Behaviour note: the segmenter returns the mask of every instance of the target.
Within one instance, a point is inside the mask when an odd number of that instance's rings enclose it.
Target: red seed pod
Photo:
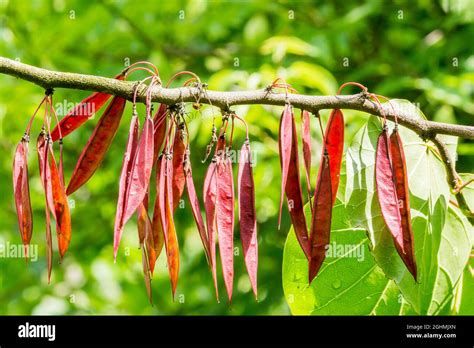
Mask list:
[[[163,248],[165,239],[164,234],[163,228],[161,220],[161,214],[159,202],[160,193],[159,190],[159,180],[161,168],[161,158],[159,158],[156,163],[157,163],[156,170],[156,194],[153,215],[152,226],[153,244],[154,252],[157,259],[159,256]]]
[[[46,136],[43,130],[37,140],[37,146],[36,144],[38,155],[39,169],[42,185],[45,192],[45,202],[46,200],[45,209],[46,231],[47,253],[48,284],[50,283],[52,268],[52,256],[53,252],[52,247],[51,219],[50,214],[55,214],[55,211],[52,193],[51,178],[51,174],[48,157],[49,152],[46,143]]]
[[[293,113],[292,106],[287,103],[285,107],[281,116],[280,122],[279,135],[279,151],[282,174],[281,190],[280,201],[280,205],[278,223],[278,228],[280,228],[281,222],[281,218],[283,202],[288,175],[288,172],[290,168],[290,162],[292,149],[293,137]]]
[[[165,245],[166,243],[168,226],[167,225],[167,219],[166,214],[165,203],[167,188],[167,177],[166,179],[168,161],[166,158],[167,154],[165,153],[158,158],[158,162],[157,168],[159,168],[159,175],[157,183],[157,190],[159,207],[159,211],[161,215],[161,219],[160,219],[165,237]]]
[[[62,259],[69,246],[71,235],[71,219],[69,206],[65,188],[60,178],[59,171],[54,158],[52,147],[49,148],[50,154],[50,161],[51,181],[52,193],[54,205],[54,209],[56,220],[56,227],[58,242],[58,247],[61,260]]]
[[[39,136],[37,140],[37,148],[39,167],[39,171],[43,188],[45,192],[46,200],[50,212],[54,213],[54,206],[52,194],[51,179],[51,174],[50,167],[48,164],[48,148],[46,144],[47,137],[44,131],[42,131]]]
[[[394,240],[396,248],[404,253],[403,236],[400,213],[391,160],[390,151],[390,140],[388,136],[388,132],[385,125],[378,139],[376,154],[375,172],[376,190],[379,203],[384,221]]]
[[[305,216],[301,184],[300,179],[298,148],[298,142],[294,117],[293,116],[290,124],[292,133],[291,140],[290,157],[285,190],[287,198],[288,207],[292,223],[297,239],[308,260],[310,259],[310,245],[308,235],[308,230]]]
[[[33,225],[33,220],[30,197],[28,174],[28,147],[29,137],[26,133],[18,145],[15,152],[13,166],[13,188],[20,233],[26,251],[31,240]],[[25,257],[28,258],[28,253],[25,253]]]
[[[204,203],[206,214],[206,224],[208,233],[209,251],[211,262],[211,268],[216,294],[217,301],[219,302],[216,263],[216,245],[217,223],[216,213],[217,191],[217,162],[220,155],[221,157],[225,150],[226,142],[225,131],[223,130],[218,138],[214,156],[209,166],[204,180],[203,191]]]
[[[178,206],[184,191],[186,181],[184,167],[184,159],[186,146],[184,140],[185,142],[185,137],[183,131],[178,126],[175,133],[173,148],[173,166],[172,189],[172,207],[174,212]]]
[[[52,142],[55,142],[60,139],[60,132],[63,138],[64,138],[78,128],[93,116],[97,112],[101,109],[111,96],[110,94],[99,92],[95,92],[86,98],[64,117],[59,124],[55,127],[51,133]],[[114,77],[119,80],[123,80],[125,76],[121,74]]]
[[[126,196],[129,185],[133,163],[138,143],[139,122],[138,117],[134,115],[131,121],[128,140],[125,153],[124,154],[119,185],[119,192],[115,222],[114,233],[114,259],[116,259],[117,254],[123,229],[123,216],[125,211],[127,196]]]
[[[391,156],[398,201],[398,205],[401,218],[401,224],[403,239],[403,250],[397,248],[397,251],[401,258],[416,281],[417,281],[417,269],[415,256],[414,239],[411,223],[411,218],[409,200],[409,190],[407,173],[405,156],[401,139],[397,129],[395,128],[390,137],[390,152]]]
[[[340,179],[340,172],[342,161],[344,146],[344,120],[342,112],[338,109],[334,109],[331,113],[326,129],[324,139],[325,143],[325,147],[328,153],[331,177],[332,195],[332,202],[335,203]]]
[[[329,244],[331,227],[332,205],[327,203],[332,201],[332,191],[330,165],[330,161],[327,150],[323,149],[323,154],[318,174],[318,178],[315,191],[313,207],[313,213],[310,232],[311,256],[309,266],[309,283],[311,283],[318,273],[325,258],[326,249]]]
[[[219,302],[216,265],[216,248],[215,244],[216,238],[216,217],[215,213],[216,205],[216,193],[217,189],[216,168],[216,162],[213,160],[210,164],[207,171],[204,182],[203,189],[204,204],[206,215],[206,221],[209,250],[211,268],[217,299]]]
[[[311,179],[310,175],[311,171],[311,142],[310,121],[310,117],[309,112],[305,110],[301,110],[302,132],[303,157],[304,161],[306,178],[308,195],[310,202],[311,196]]]
[[[167,151],[163,155],[158,158],[158,164],[157,168],[159,168],[159,177],[157,183],[157,189],[160,218],[162,228],[164,236],[164,242],[167,258],[168,268],[171,284],[173,297],[174,297],[177,285],[179,272],[179,246],[174,221],[171,204],[172,190],[171,185],[173,168],[172,167],[172,157]]]
[[[104,113],[98,122],[93,132],[81,154],[71,177],[67,190],[67,194],[70,195],[87,182],[93,175],[102,162],[114,138],[120,123],[126,102],[124,98],[114,97]]]
[[[229,301],[231,303],[233,288],[234,265],[233,258],[234,246],[233,242],[234,224],[234,188],[232,170],[232,162],[225,152],[218,160],[216,170],[216,222],[219,241],[219,249],[221,257],[223,275]]]
[[[253,175],[251,154],[249,141],[247,138],[241,149],[239,160],[238,182],[239,216],[240,236],[242,243],[244,258],[247,270],[255,297],[257,298],[257,281],[258,259],[257,224],[255,204],[255,191]]]

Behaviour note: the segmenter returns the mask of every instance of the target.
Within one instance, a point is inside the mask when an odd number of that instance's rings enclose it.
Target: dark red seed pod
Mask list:
[[[216,171],[216,180],[217,184],[216,195],[216,219],[217,231],[219,239],[219,249],[221,258],[223,275],[229,301],[231,302],[233,290],[234,264],[233,255],[234,257],[234,245],[233,241],[234,229],[234,187],[232,169],[232,164],[230,159],[225,152],[218,160]]]
[[[25,248],[27,248],[31,240],[33,227],[33,219],[31,206],[28,173],[28,147],[29,137],[26,133],[25,135],[17,146],[14,157],[13,168],[13,188],[20,233]],[[24,254],[27,258],[27,253]]]
[[[133,160],[135,156],[138,143],[139,122],[138,117],[136,115],[132,116],[126,150],[124,154],[119,185],[119,194],[118,198],[114,230],[114,259],[116,259],[117,254],[123,229],[123,216],[126,208],[127,190],[129,186],[131,173],[133,164]]]
[[[299,168],[298,143],[295,120],[292,113],[290,113],[290,129],[292,134],[290,138],[291,142],[290,155],[285,189],[290,216],[297,240],[309,261],[310,258],[310,245],[308,235],[308,230],[304,211],[304,207]],[[280,149],[281,153],[285,152]]]
[[[173,162],[172,160],[173,167],[172,190],[172,206],[174,212],[178,206],[185,188],[186,180],[184,168],[184,161],[186,145],[185,144],[184,134],[181,129],[177,128],[175,133],[173,149]]]
[[[206,221],[209,250],[211,268],[217,299],[219,302],[216,266],[216,248],[215,244],[216,238],[216,217],[215,213],[217,184],[216,177],[216,164],[213,160],[209,166],[205,178],[203,188],[204,205],[206,214]]]
[[[331,177],[332,195],[333,205],[336,199],[340,178],[340,172],[342,161],[344,145],[344,120],[342,112],[338,109],[334,109],[331,113],[326,129],[324,140],[329,159],[329,162]]]
[[[409,200],[409,190],[407,173],[405,156],[402,141],[398,132],[395,128],[390,137],[390,151],[393,169],[399,208],[401,219],[401,224],[403,239],[403,250],[397,248],[397,251],[401,258],[416,281],[417,279],[417,269],[415,256],[414,237],[411,222],[411,218]]]
[[[239,160],[238,183],[239,216],[240,236],[242,243],[244,258],[251,285],[255,296],[257,299],[257,280],[258,258],[257,225],[255,202],[255,191],[252,168],[252,161],[249,141],[247,138],[241,149]]]
[[[311,174],[310,176],[311,170],[311,139],[310,120],[310,116],[309,112],[305,110],[301,110],[302,132],[303,157],[306,177],[308,197],[310,201],[311,197]]]
[[[50,147],[50,164],[51,180],[52,194],[54,206],[54,213],[56,220],[56,229],[57,233],[59,254],[61,259],[64,257],[70,243],[72,230],[71,227],[71,219],[69,205],[65,188],[61,179],[57,165],[53,154],[52,147]]]
[[[401,250],[402,253],[405,253],[403,241],[403,235],[401,223],[401,219],[395,183],[394,175],[392,167],[390,152],[390,141],[387,129],[385,125],[378,139],[376,154],[375,173],[376,190],[379,203],[384,221],[394,240],[397,250]]]
[[[288,178],[288,172],[290,168],[290,163],[292,151],[293,135],[293,112],[291,104],[286,104],[280,119],[279,138],[279,151],[282,174],[281,190],[280,201],[280,205],[278,221],[278,228],[280,228],[283,203],[284,195],[286,190],[286,186]]]
[[[324,149],[318,174],[318,178],[315,191],[313,207],[313,213],[310,234],[311,254],[309,266],[309,283],[311,283],[318,273],[326,256],[326,250],[330,240],[332,209],[332,204],[327,203],[332,201],[332,191],[330,167],[330,161],[326,150]]]

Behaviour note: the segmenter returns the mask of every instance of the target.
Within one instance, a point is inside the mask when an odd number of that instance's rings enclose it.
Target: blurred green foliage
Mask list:
[[[352,1],[150,1],[20,1],[0,0],[0,55],[44,68],[112,77],[130,63],[147,59],[159,67],[162,79],[166,81],[173,73],[187,69],[199,74],[211,89],[224,90],[265,88],[276,76],[283,77],[303,94],[335,94],[338,85],[346,81],[359,81],[378,94],[415,101],[430,120],[473,125],[474,56],[471,42],[474,34],[472,1],[367,1],[363,3]],[[33,242],[39,245],[39,260],[26,266],[22,259],[0,258],[0,314],[215,314],[246,315],[289,314],[281,284],[281,268],[284,242],[290,223],[286,213],[281,230],[276,229],[280,174],[277,145],[279,107],[243,106],[234,109],[249,122],[252,147],[257,161],[255,171],[260,253],[259,278],[259,303],[253,300],[241,253],[236,258],[234,299],[232,305],[215,302],[211,278],[189,208],[178,209],[176,217],[181,250],[181,270],[176,299],[173,303],[164,258],[160,257],[153,283],[155,307],[148,304],[144,285],[135,222],[127,224],[117,263],[113,264],[112,239],[119,175],[131,109],[128,105],[124,120],[104,163],[89,183],[71,197],[74,201],[72,243],[63,263],[59,266],[56,252],[52,283],[47,285],[44,228],[44,204],[34,150],[29,151],[32,200],[35,220]],[[44,91],[28,82],[0,74],[0,147],[3,155],[0,161],[0,243],[20,243],[12,194],[11,169],[13,151]],[[195,180],[199,193],[207,165],[200,163],[210,136],[213,117],[219,112],[205,106],[201,112],[190,109],[189,120]],[[75,163],[95,124],[94,119],[65,140],[66,179],[70,176]],[[473,141],[459,140],[459,172],[474,172],[474,145]],[[346,145],[366,119],[367,115],[347,110]],[[79,102],[88,92],[57,89],[53,97],[58,104]],[[313,178],[317,170],[321,135],[316,121],[312,125],[314,142]],[[240,147],[244,138],[244,129],[238,125],[233,146]],[[32,139],[36,138],[42,122],[38,119],[34,124]],[[327,119],[328,111],[323,111],[323,122]],[[240,246],[236,227],[236,246]],[[219,289],[225,294],[222,281]]]

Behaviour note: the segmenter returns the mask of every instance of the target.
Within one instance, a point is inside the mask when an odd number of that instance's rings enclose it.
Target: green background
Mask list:
[[[215,90],[245,90],[265,87],[277,76],[283,77],[301,93],[317,95],[335,94],[339,84],[348,81],[358,81],[377,94],[414,101],[430,120],[473,125],[474,55],[471,42],[474,35],[473,1],[367,1],[362,4],[354,1],[182,1],[0,1],[0,55],[48,69],[106,76],[114,76],[130,63],[145,59],[157,65],[164,82],[180,70],[192,70]],[[175,216],[181,251],[181,268],[176,300],[172,300],[164,258],[160,257],[153,282],[155,307],[149,306],[144,286],[135,220],[127,224],[116,265],[113,261],[112,239],[119,176],[131,109],[128,105],[119,131],[100,169],[88,183],[71,197],[74,201],[72,242],[63,263],[59,265],[56,252],[51,286],[47,284],[44,231],[44,205],[35,152],[30,150],[30,178],[34,220],[33,244],[39,244],[39,260],[26,266],[22,259],[0,258],[0,314],[200,314],[261,315],[290,313],[283,294],[281,274],[283,247],[290,222],[285,210],[281,231],[277,229],[280,172],[277,139],[280,107],[254,106],[235,107],[235,111],[249,122],[252,148],[257,161],[255,175],[259,236],[259,303],[254,300],[241,254],[236,256],[233,304],[229,307],[223,295],[219,305],[214,298],[212,282],[189,207],[178,210]],[[0,75],[0,216],[0,243],[20,243],[12,191],[11,167],[14,149],[44,92],[41,88],[10,76]],[[210,138],[213,110],[205,108],[200,112],[190,110],[188,121],[191,134],[194,176],[199,195],[207,165],[200,162]],[[66,180],[70,175],[78,157],[94,126],[97,117],[65,140]],[[473,141],[459,140],[458,172],[474,172]],[[346,122],[346,146],[368,117],[365,113],[344,111]],[[57,89],[53,97],[56,107],[79,102],[88,92]],[[313,148],[313,179],[317,170],[321,136],[317,122],[312,122]],[[239,148],[244,140],[243,127],[237,127],[234,139],[235,148]],[[38,118],[33,127],[32,138],[36,138],[42,123]],[[241,247],[236,227],[236,246]],[[324,123],[329,111],[322,111]],[[357,92],[349,87],[344,93]],[[133,78],[145,77],[138,72]],[[219,288],[224,296],[222,280]]]

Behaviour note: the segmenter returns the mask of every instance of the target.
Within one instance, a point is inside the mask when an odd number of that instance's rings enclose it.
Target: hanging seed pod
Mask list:
[[[285,107],[281,116],[280,122],[279,135],[279,151],[282,174],[281,190],[280,201],[280,205],[278,223],[278,228],[280,228],[283,202],[290,164],[292,150],[293,136],[293,124],[292,126],[293,118],[293,114],[292,107],[288,102]]]
[[[244,258],[251,285],[255,296],[257,299],[257,281],[258,259],[257,224],[255,204],[255,191],[252,168],[252,163],[249,139],[247,137],[241,149],[239,160],[238,183],[239,216],[240,236],[242,243]]]
[[[62,259],[69,246],[71,235],[71,219],[69,206],[65,188],[61,180],[58,168],[55,161],[51,145],[49,145],[50,158],[51,183],[56,223],[56,228],[58,241],[58,245],[60,257]]]
[[[405,156],[402,141],[398,131],[397,126],[396,125],[390,137],[390,151],[394,175],[398,204],[401,220],[401,225],[403,240],[403,249],[397,248],[398,253],[415,280],[417,282],[417,269],[415,256],[414,239],[411,223],[411,218],[409,200],[409,190]]]
[[[52,193],[51,174],[49,165],[48,154],[47,138],[43,127],[43,129],[38,137],[36,146],[38,155],[39,170],[42,184],[45,194],[45,202],[46,200],[45,209],[46,231],[47,254],[48,285],[50,283],[52,268],[52,256],[53,252],[52,247],[51,219],[50,214],[52,213],[55,219],[55,210]]]
[[[184,124],[180,123],[176,128],[174,139],[173,150],[173,161],[172,194],[172,207],[174,212],[177,209],[183,193],[184,191],[186,181],[184,167],[184,159],[186,146],[184,141],[185,139],[184,128]]]
[[[205,211],[206,211],[206,223],[208,234],[209,248],[211,260],[211,267],[217,300],[219,302],[216,264],[217,266],[216,257],[216,247],[217,225],[216,205],[217,203],[217,163],[220,156],[224,153],[226,145],[225,125],[216,141],[217,143],[214,156],[208,168],[204,182],[203,191]]]
[[[47,139],[47,135],[43,129],[38,137],[36,146],[38,155],[39,171],[46,197],[46,201],[50,211],[54,213],[54,205],[52,196],[51,177],[51,173],[50,168],[48,164],[48,148],[46,145]]]
[[[391,160],[390,151],[390,141],[388,134],[387,126],[385,124],[378,140],[377,145],[375,167],[375,174],[376,190],[379,203],[384,221],[394,240],[397,250],[401,250],[402,253],[406,253],[403,242],[403,236],[400,213]]]
[[[30,197],[28,174],[28,150],[29,136],[25,131],[25,133],[17,147],[15,152],[13,166],[13,188],[20,233],[25,249],[25,256],[28,260],[28,247],[32,236],[33,220]]]
[[[309,112],[305,110],[301,110],[302,135],[303,155],[305,170],[307,186],[308,197],[308,201],[311,202],[311,179],[310,175],[311,169],[311,140],[310,121],[310,117]]]
[[[318,175],[314,198],[313,213],[310,231],[310,235],[311,255],[309,265],[309,284],[315,278],[320,269],[325,257],[327,245],[329,245],[331,227],[332,205],[327,202],[332,202],[332,191],[330,167],[330,159],[328,155],[328,151],[324,148]]]
[[[234,212],[234,188],[232,170],[232,161],[225,150],[218,158],[216,169],[216,222],[219,241],[219,249],[221,257],[223,275],[229,301],[231,303],[233,288],[234,266],[233,254]]]
[[[336,108],[331,113],[325,132],[323,134],[323,149],[316,187],[312,212],[312,220],[310,230],[310,234],[311,254],[309,266],[309,284],[316,277],[322,265],[326,255],[326,249],[330,241],[332,210],[333,205],[336,199],[340,176],[340,171],[342,160],[344,141],[344,121],[342,112]],[[319,118],[321,129],[322,130],[321,120]]]
[[[216,248],[215,244],[216,238],[216,217],[215,213],[217,184],[216,177],[216,161],[214,158],[208,168],[205,178],[203,188],[204,205],[206,214],[206,221],[210,260],[211,269],[215,288],[217,301],[219,301],[216,265]]]
[[[292,113],[290,113],[290,128],[291,136],[288,137],[291,142],[289,157],[287,177],[285,189],[290,216],[297,240],[309,261],[310,258],[310,245],[308,235],[308,230],[304,210],[303,198],[300,177],[299,164],[298,147],[298,143],[295,120]],[[282,149],[280,147],[280,153],[283,153]],[[284,144],[280,141],[280,145]]]
[[[170,154],[166,154],[162,157],[162,161],[160,169],[160,179],[159,196],[160,209],[162,213],[161,220],[164,233],[164,238],[171,284],[173,298],[174,298],[177,286],[179,271],[179,246],[174,221],[171,204],[172,190],[172,157]]]
[[[152,226],[153,244],[154,252],[157,259],[160,255],[164,245],[165,239],[163,228],[161,220],[161,214],[159,200],[160,195],[159,186],[159,180],[162,160],[158,157],[156,164],[156,194],[153,215]]]
[[[127,190],[129,186],[133,162],[137,148],[138,140],[139,122],[138,117],[135,113],[132,117],[126,149],[123,160],[119,185],[119,193],[116,214],[114,232],[114,260],[116,260],[119,245],[123,229],[123,216],[125,211],[127,196]]]

